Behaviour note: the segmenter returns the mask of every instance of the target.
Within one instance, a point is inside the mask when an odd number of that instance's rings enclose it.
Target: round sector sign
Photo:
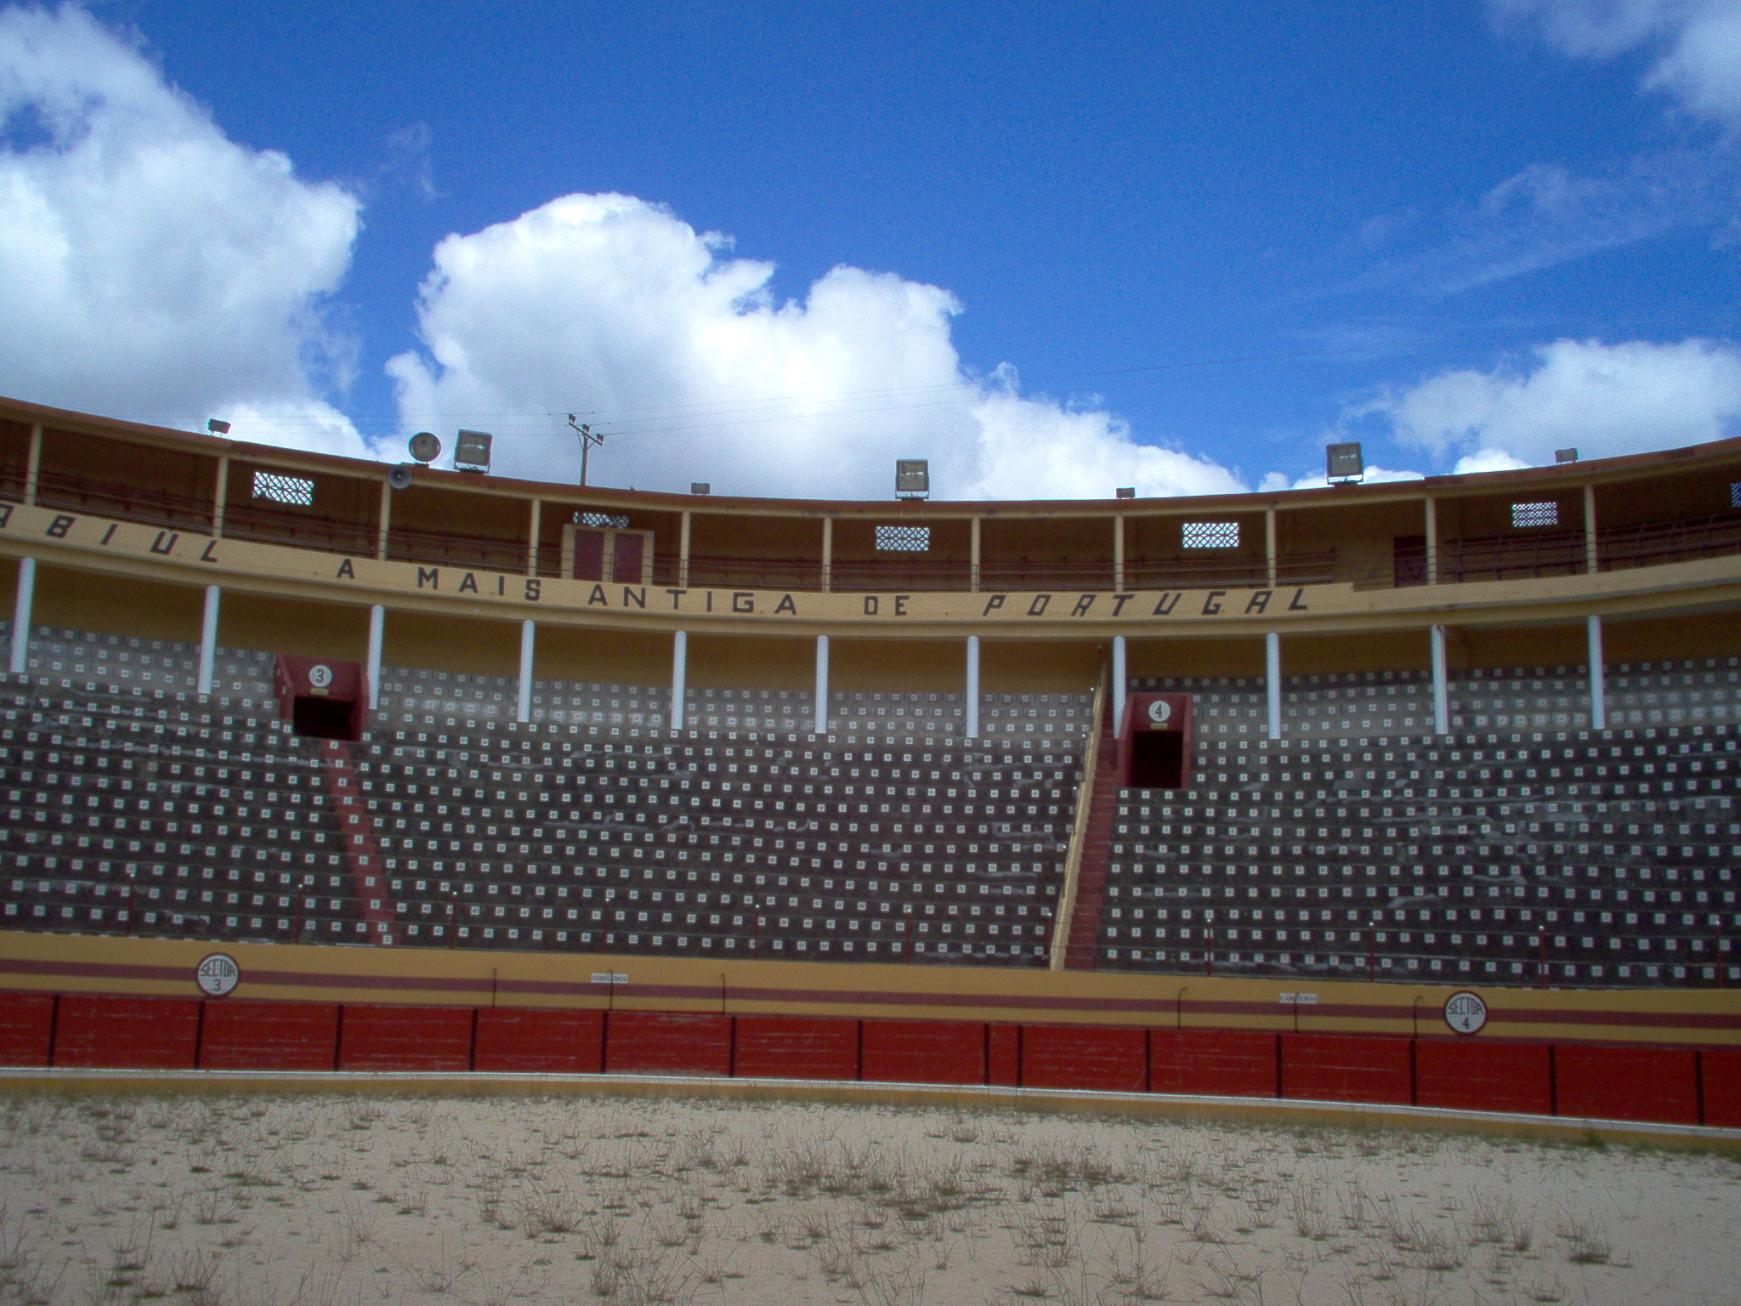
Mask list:
[[[323,663],[318,663],[309,668],[308,677],[311,686],[317,689],[327,689],[333,684],[334,674],[331,667]]]
[[[1164,726],[1170,719],[1172,710],[1170,704],[1166,700],[1158,699],[1150,703],[1147,710],[1150,722],[1158,726]]]
[[[1449,1027],[1460,1034],[1474,1034],[1484,1027],[1487,1020],[1488,1011],[1484,1000],[1473,992],[1464,991],[1453,994],[1446,1002],[1444,1008],[1444,1019]]]
[[[219,997],[227,995],[237,987],[240,976],[239,967],[233,958],[224,953],[213,953],[202,959],[196,971],[196,982],[200,990],[208,996]]]

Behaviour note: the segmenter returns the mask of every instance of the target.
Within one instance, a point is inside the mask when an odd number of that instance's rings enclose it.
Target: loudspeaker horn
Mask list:
[[[413,482],[412,470],[408,467],[402,465],[391,468],[387,478],[390,487],[395,490],[402,490],[410,487]]]

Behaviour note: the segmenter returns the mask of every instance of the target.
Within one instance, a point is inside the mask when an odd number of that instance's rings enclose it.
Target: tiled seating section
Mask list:
[[[870,743],[791,734],[586,731],[535,725],[390,731],[363,745],[358,770],[406,943],[822,960],[1044,965],[1074,807],[1080,752],[1016,744],[975,744],[930,738]]]
[[[1016,740],[1040,738],[1060,741],[1083,740],[1091,726],[1093,691],[1091,687],[1078,692],[1036,693],[990,693],[983,695],[980,711],[981,732],[988,738]]]
[[[1374,671],[1333,675],[1283,676],[1282,733],[1288,739],[1379,739],[1433,733],[1432,685],[1427,673],[1412,671]],[[1573,730],[1587,728],[1589,722],[1587,678],[1582,667],[1539,667],[1516,669],[1477,669],[1453,673],[1448,680],[1448,703],[1453,730]],[[1132,680],[1132,691],[1192,694],[1195,735],[1202,742],[1262,740],[1267,734],[1266,686],[1261,678],[1179,677]]]
[[[324,788],[316,742],[297,738],[287,726],[159,687],[124,692],[91,682],[6,678],[0,722],[0,844],[7,856],[0,882],[0,921],[8,928],[269,940],[365,941],[350,884],[342,840]]]
[[[1423,673],[1387,671],[1283,678],[1283,733],[1286,738],[1338,739],[1386,738],[1431,733],[1433,728],[1432,692],[1430,678]]]
[[[1725,724],[1604,731],[1486,733],[1326,746],[1317,741],[1211,743],[1201,747],[1195,787],[1177,792],[1126,790],[1116,817],[1098,962],[1116,969],[1469,982],[1607,986],[1741,984],[1741,902],[1740,726]]]
[[[121,692],[192,694],[197,685],[198,647],[191,643],[32,625],[27,670],[35,678],[105,686]],[[268,653],[219,647],[214,654],[212,696],[226,700],[229,712],[273,712],[272,692],[273,657]]]
[[[452,720],[485,721],[512,721],[517,708],[517,684],[511,678],[422,668],[383,665],[377,695],[376,717],[384,725],[433,725]]]
[[[1497,669],[1473,669],[1454,673],[1449,677],[1448,692],[1452,730],[1460,731],[1575,731],[1589,728],[1589,695],[1587,669],[1580,665]]]
[[[858,737],[896,737],[913,736],[958,737],[963,733],[965,720],[964,695],[942,692],[838,691],[830,692],[829,723],[830,733]]]
[[[1741,722],[1741,657],[1729,656],[1687,660],[1646,661],[1609,667],[1604,679],[1609,726],[1651,726]]]

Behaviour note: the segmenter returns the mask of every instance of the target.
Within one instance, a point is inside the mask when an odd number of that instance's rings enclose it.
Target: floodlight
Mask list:
[[[1566,448],[1555,450],[1555,461],[1560,464],[1573,463],[1578,461],[1579,456],[1577,448]]]
[[[1115,492],[1116,498],[1122,500],[1130,500],[1135,498],[1135,487],[1118,487]]]
[[[896,497],[927,498],[929,493],[928,460],[918,459],[901,459],[896,462]]]
[[[222,419],[212,418],[207,421],[207,432],[214,435],[227,435],[231,429],[231,422]]]
[[[1330,444],[1326,446],[1326,477],[1331,484],[1341,484],[1361,481],[1365,475],[1362,448],[1359,442]]]
[[[711,492],[711,485],[707,482],[692,482],[690,489],[691,495],[709,495]]]
[[[488,433],[463,429],[458,432],[454,455],[455,470],[488,471],[491,457],[492,436]]]
[[[408,446],[411,456],[420,463],[429,463],[439,456],[441,449],[441,441],[432,432],[420,431],[411,437]]]

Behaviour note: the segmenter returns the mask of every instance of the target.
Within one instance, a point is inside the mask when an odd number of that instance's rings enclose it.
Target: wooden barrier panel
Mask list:
[[[482,1008],[478,1009],[473,1069],[486,1072],[595,1074],[602,1073],[603,1012],[521,1008]]]
[[[54,1018],[55,995],[34,993],[0,993],[0,1066],[45,1067],[49,1065]]]
[[[1144,1092],[1147,1088],[1147,1032],[1140,1028],[1080,1025],[1026,1025],[1021,1029],[1021,1083],[1023,1087],[1081,1089],[1124,1092]]]
[[[342,1010],[339,1065],[340,1070],[423,1071],[464,1071],[470,1069],[474,1015],[472,1007],[371,1006],[346,1004]]]
[[[725,1077],[731,1074],[732,1044],[731,1016],[707,1013],[611,1011],[606,1018],[604,1063],[607,1073],[631,1073],[716,1076]]]
[[[986,1083],[986,1026],[967,1022],[868,1019],[862,1022],[862,1078],[867,1081],[959,1085],[982,1085]]]
[[[1421,1039],[1416,1044],[1416,1103],[1424,1107],[1548,1115],[1553,1114],[1553,1070],[1551,1045],[1544,1043],[1507,1043],[1467,1037]]]
[[[786,1078],[812,1080],[856,1080],[859,1076],[858,1025],[857,1020],[825,1017],[748,1015],[736,1017],[734,1075],[741,1077]]]
[[[99,994],[64,994],[59,1003],[52,1063],[58,1066],[192,1070],[195,1066],[202,1000],[195,998],[142,997]]]
[[[1283,1098],[1395,1104],[1408,1104],[1411,1100],[1412,1083],[1411,1040],[1402,1037],[1284,1033],[1280,1036],[1281,1082]]]
[[[1689,1049],[1642,1046],[1631,1047],[1557,1043],[1554,1048],[1556,1089],[1555,1113],[1561,1116],[1683,1124],[1699,1124],[1697,1054]]]
[[[205,1003],[199,1059],[201,1069],[333,1070],[338,1058],[339,1004],[257,1001],[228,998]]]
[[[1022,1026],[1006,1024],[991,1024],[986,1029],[987,1082],[992,1085],[1005,1086],[1020,1086]]]
[[[1703,1124],[1714,1127],[1741,1128],[1741,1048],[1709,1048],[1699,1051]]]
[[[1227,1096],[1275,1097],[1278,1091],[1278,1035],[1265,1031],[1223,1030],[1176,1030],[1150,1029],[1150,1090],[1157,1093]]]

